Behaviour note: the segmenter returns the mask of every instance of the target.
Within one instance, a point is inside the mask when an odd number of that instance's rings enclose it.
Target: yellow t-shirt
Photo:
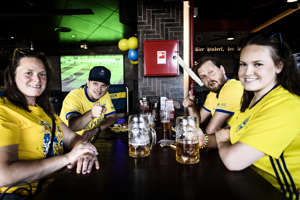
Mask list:
[[[253,106],[242,113],[236,112],[233,118],[230,131],[231,144],[238,142],[246,144],[266,154],[265,156],[254,163],[254,169],[274,186],[283,192],[288,198],[293,192],[296,199],[296,192],[299,196],[300,186],[300,109],[300,97],[292,94],[280,86],[276,87],[268,93]]]
[[[229,79],[223,86],[218,94],[214,92],[210,92],[207,96],[205,102],[203,106],[204,109],[211,113],[212,117],[213,116],[215,112],[220,112],[227,113],[231,115],[232,115],[237,111],[240,109],[241,104],[241,100],[243,93],[243,87],[240,82],[240,81],[233,79]],[[227,119],[227,123],[231,124],[231,118]]]
[[[78,116],[82,115],[93,108],[91,107],[97,102],[101,103],[99,104],[101,105],[105,105],[106,108],[106,112],[102,114],[102,116],[98,118],[96,118],[89,122],[89,123],[83,130],[76,132],[80,135],[82,135],[84,131],[89,130],[99,125],[102,120],[107,116],[112,115],[110,114],[116,113],[115,109],[112,103],[111,98],[108,92],[102,97],[98,100],[94,101],[89,98],[87,94],[87,88],[85,87],[83,88],[75,89],[71,91],[70,92],[66,97],[63,102],[62,108],[60,113],[60,117],[64,123],[68,125],[68,121],[71,116]]]
[[[51,139],[52,121],[50,117],[45,113],[41,107],[37,106],[29,106],[30,112],[28,112],[14,105],[8,100],[5,98],[0,98],[0,147],[2,147],[17,144],[18,146],[18,156],[19,160],[34,160],[41,159],[45,158],[48,152]],[[63,133],[62,129],[60,125],[61,121],[58,116],[54,116],[56,117],[56,130],[53,143],[53,151],[50,155],[58,155],[63,153]],[[38,181],[31,183],[33,187],[33,191],[36,191],[37,182]],[[0,187],[0,194],[7,188],[5,187]],[[17,187],[12,187],[8,192],[14,191]],[[20,187],[25,187],[29,189],[29,186],[17,186]]]

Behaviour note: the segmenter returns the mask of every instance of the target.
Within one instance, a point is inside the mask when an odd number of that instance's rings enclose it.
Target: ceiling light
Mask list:
[[[33,51],[34,51],[34,49],[33,42],[31,40],[30,46],[30,50]]]
[[[66,27],[56,27],[53,29],[57,32],[69,32],[72,30],[70,28]]]
[[[194,19],[195,18],[198,17],[198,8],[196,7],[194,7],[193,14]]]
[[[88,49],[87,42],[88,41],[81,41],[80,48],[83,49]]]
[[[291,3],[296,2],[299,0],[287,0],[287,3]]]
[[[228,41],[231,41],[235,39],[234,34],[232,32],[228,32],[226,38]]]

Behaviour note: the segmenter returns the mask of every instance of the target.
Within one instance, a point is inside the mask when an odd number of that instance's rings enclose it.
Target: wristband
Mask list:
[[[204,136],[204,140],[203,145],[199,148],[204,149],[208,147],[208,135],[204,133],[203,132]]]

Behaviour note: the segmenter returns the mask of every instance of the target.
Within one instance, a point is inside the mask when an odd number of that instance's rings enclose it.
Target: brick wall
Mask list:
[[[183,44],[183,9],[182,2],[178,1],[167,3],[162,1],[159,3],[151,1],[143,0],[138,0],[138,8],[137,12],[138,22],[137,26],[139,43],[139,47],[138,51],[139,55],[138,72],[138,98],[145,96],[165,96],[169,98],[172,98],[181,102],[183,99],[183,74],[181,69],[180,71],[180,75],[175,77],[144,77],[144,64],[143,45],[143,41],[148,40],[179,40],[180,50],[180,56],[182,56]]]

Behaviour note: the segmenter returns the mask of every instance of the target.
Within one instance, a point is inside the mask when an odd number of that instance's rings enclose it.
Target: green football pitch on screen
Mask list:
[[[61,79],[62,91],[69,91],[76,88],[79,88],[86,83],[89,75],[89,71],[95,66],[104,66],[111,71],[111,84],[124,84],[124,76],[123,55],[121,54],[116,55],[95,55],[65,56],[61,56],[60,59],[61,75]]]

